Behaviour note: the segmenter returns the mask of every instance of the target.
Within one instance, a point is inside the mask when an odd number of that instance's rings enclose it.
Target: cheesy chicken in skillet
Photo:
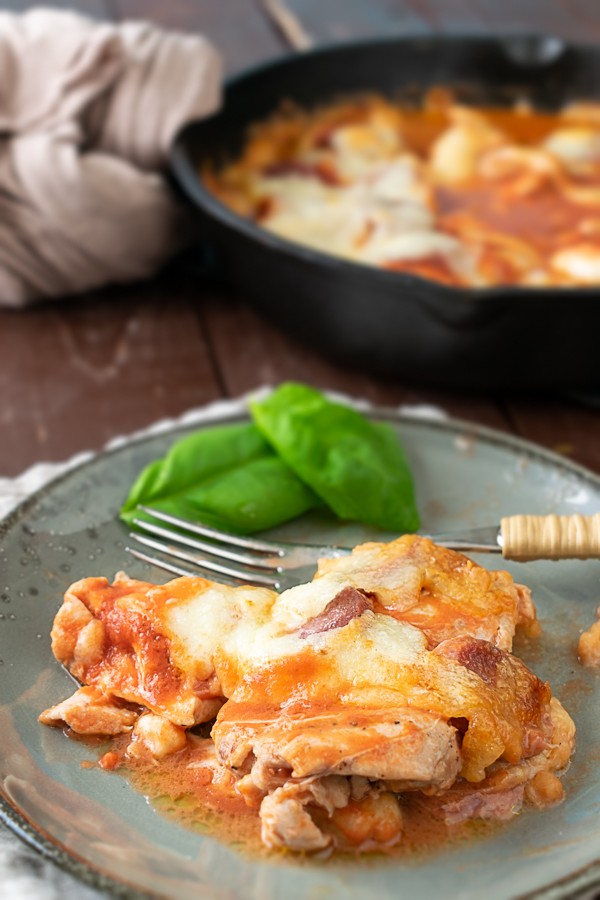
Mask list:
[[[218,172],[204,172],[205,183],[226,205],[282,238],[351,261],[407,273],[457,287],[482,288],[504,285],[536,287],[600,284],[600,104],[577,103],[555,113],[542,113],[524,105],[507,108],[481,108],[458,104],[449,92],[433,89],[419,108],[409,108],[373,95],[308,114],[292,108],[253,128],[241,157]]]

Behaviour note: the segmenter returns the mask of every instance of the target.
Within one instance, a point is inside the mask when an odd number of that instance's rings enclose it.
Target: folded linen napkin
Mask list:
[[[118,25],[94,22],[74,13],[37,8],[21,16],[0,12],[0,305],[20,306],[30,301],[82,291],[112,281],[126,281],[149,276],[190,239],[186,216],[170,191],[163,175],[169,143],[177,129],[186,121],[212,113],[219,106],[221,69],[218,54],[202,36],[167,33],[146,22],[129,22]]]

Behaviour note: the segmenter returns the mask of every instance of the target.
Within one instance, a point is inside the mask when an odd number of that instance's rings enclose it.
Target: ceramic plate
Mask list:
[[[513,576],[532,587],[544,633],[537,647],[522,654],[538,675],[549,680],[578,725],[578,749],[565,780],[566,802],[545,812],[527,810],[494,835],[465,842],[409,862],[380,859],[353,863],[251,860],[205,834],[189,831],[163,816],[119,774],[81,766],[98,752],[36,722],[39,711],[72,693],[73,683],[51,656],[49,630],[65,589],[75,579],[94,574],[111,576],[124,567],[133,576],[164,582],[165,573],[129,559],[125,551],[126,531],[115,516],[133,478],[148,461],[161,455],[182,429],[125,444],[86,463],[34,495],[3,523],[0,533],[0,735],[0,795],[3,819],[27,840],[90,883],[115,890],[152,893],[184,900],[200,896],[213,898],[347,900],[445,896],[465,900],[530,896],[570,897],[600,880],[600,717],[598,713],[599,675],[578,665],[575,648],[580,630],[591,624],[600,598],[600,561],[508,564]],[[600,508],[600,478],[532,445],[462,423],[416,419],[382,411],[372,415],[392,421],[405,446],[414,471],[424,531],[446,531],[497,522],[502,515],[523,512],[597,512]],[[350,543],[378,536],[356,527],[332,528],[315,517],[289,525],[279,533]],[[498,558],[479,556],[476,560],[494,568]]]

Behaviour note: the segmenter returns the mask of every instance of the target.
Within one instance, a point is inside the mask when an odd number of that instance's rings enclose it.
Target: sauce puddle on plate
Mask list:
[[[261,826],[258,809],[250,806],[236,790],[234,774],[214,763],[214,746],[210,738],[189,734],[186,748],[160,761],[126,760],[123,754],[129,740],[125,735],[113,741],[110,757],[119,759],[118,774],[123,776],[144,795],[157,811],[193,831],[216,838],[246,856],[297,863],[312,861],[322,864],[328,859],[339,862],[342,858],[365,863],[379,863],[387,859],[401,859],[418,863],[427,855],[465,842],[487,838],[507,824],[476,819],[449,826],[421,801],[421,794],[408,792],[400,796],[404,827],[402,837],[394,846],[359,853],[356,849],[337,849],[334,854],[307,854],[284,850],[270,850],[261,841]]]

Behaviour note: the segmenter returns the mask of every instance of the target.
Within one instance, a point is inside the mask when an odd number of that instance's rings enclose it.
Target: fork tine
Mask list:
[[[165,561],[161,559],[139,551],[134,548],[128,547],[127,550],[130,554],[141,561],[162,569],[172,574],[179,576],[188,576],[197,577],[199,572],[193,572]],[[239,580],[222,576],[222,583],[226,583],[235,586],[239,585]]]
[[[266,570],[277,570],[277,562],[270,558],[236,552],[221,546],[203,541],[134,517],[133,523],[139,528],[154,535],[179,543],[198,551],[233,562],[237,562],[243,565]]]
[[[227,544],[238,546],[246,549],[281,556],[285,555],[285,547],[274,542],[244,537],[226,532],[161,511],[145,505],[139,505],[138,508],[156,519],[205,537]]]
[[[145,562],[179,576],[193,576],[197,574],[190,571],[166,562],[155,557],[149,555],[130,547],[126,547],[126,553],[127,552],[140,561]]]
[[[236,569],[208,560],[194,556],[176,547],[143,535],[130,533],[130,537],[146,546],[182,561],[191,563],[195,566],[208,572],[226,576],[243,583],[250,583],[275,588],[280,584],[277,578],[252,572]],[[133,548],[125,548],[135,556],[137,551]],[[187,575],[194,574],[186,570],[183,574]],[[165,564],[162,568],[168,568]]]

